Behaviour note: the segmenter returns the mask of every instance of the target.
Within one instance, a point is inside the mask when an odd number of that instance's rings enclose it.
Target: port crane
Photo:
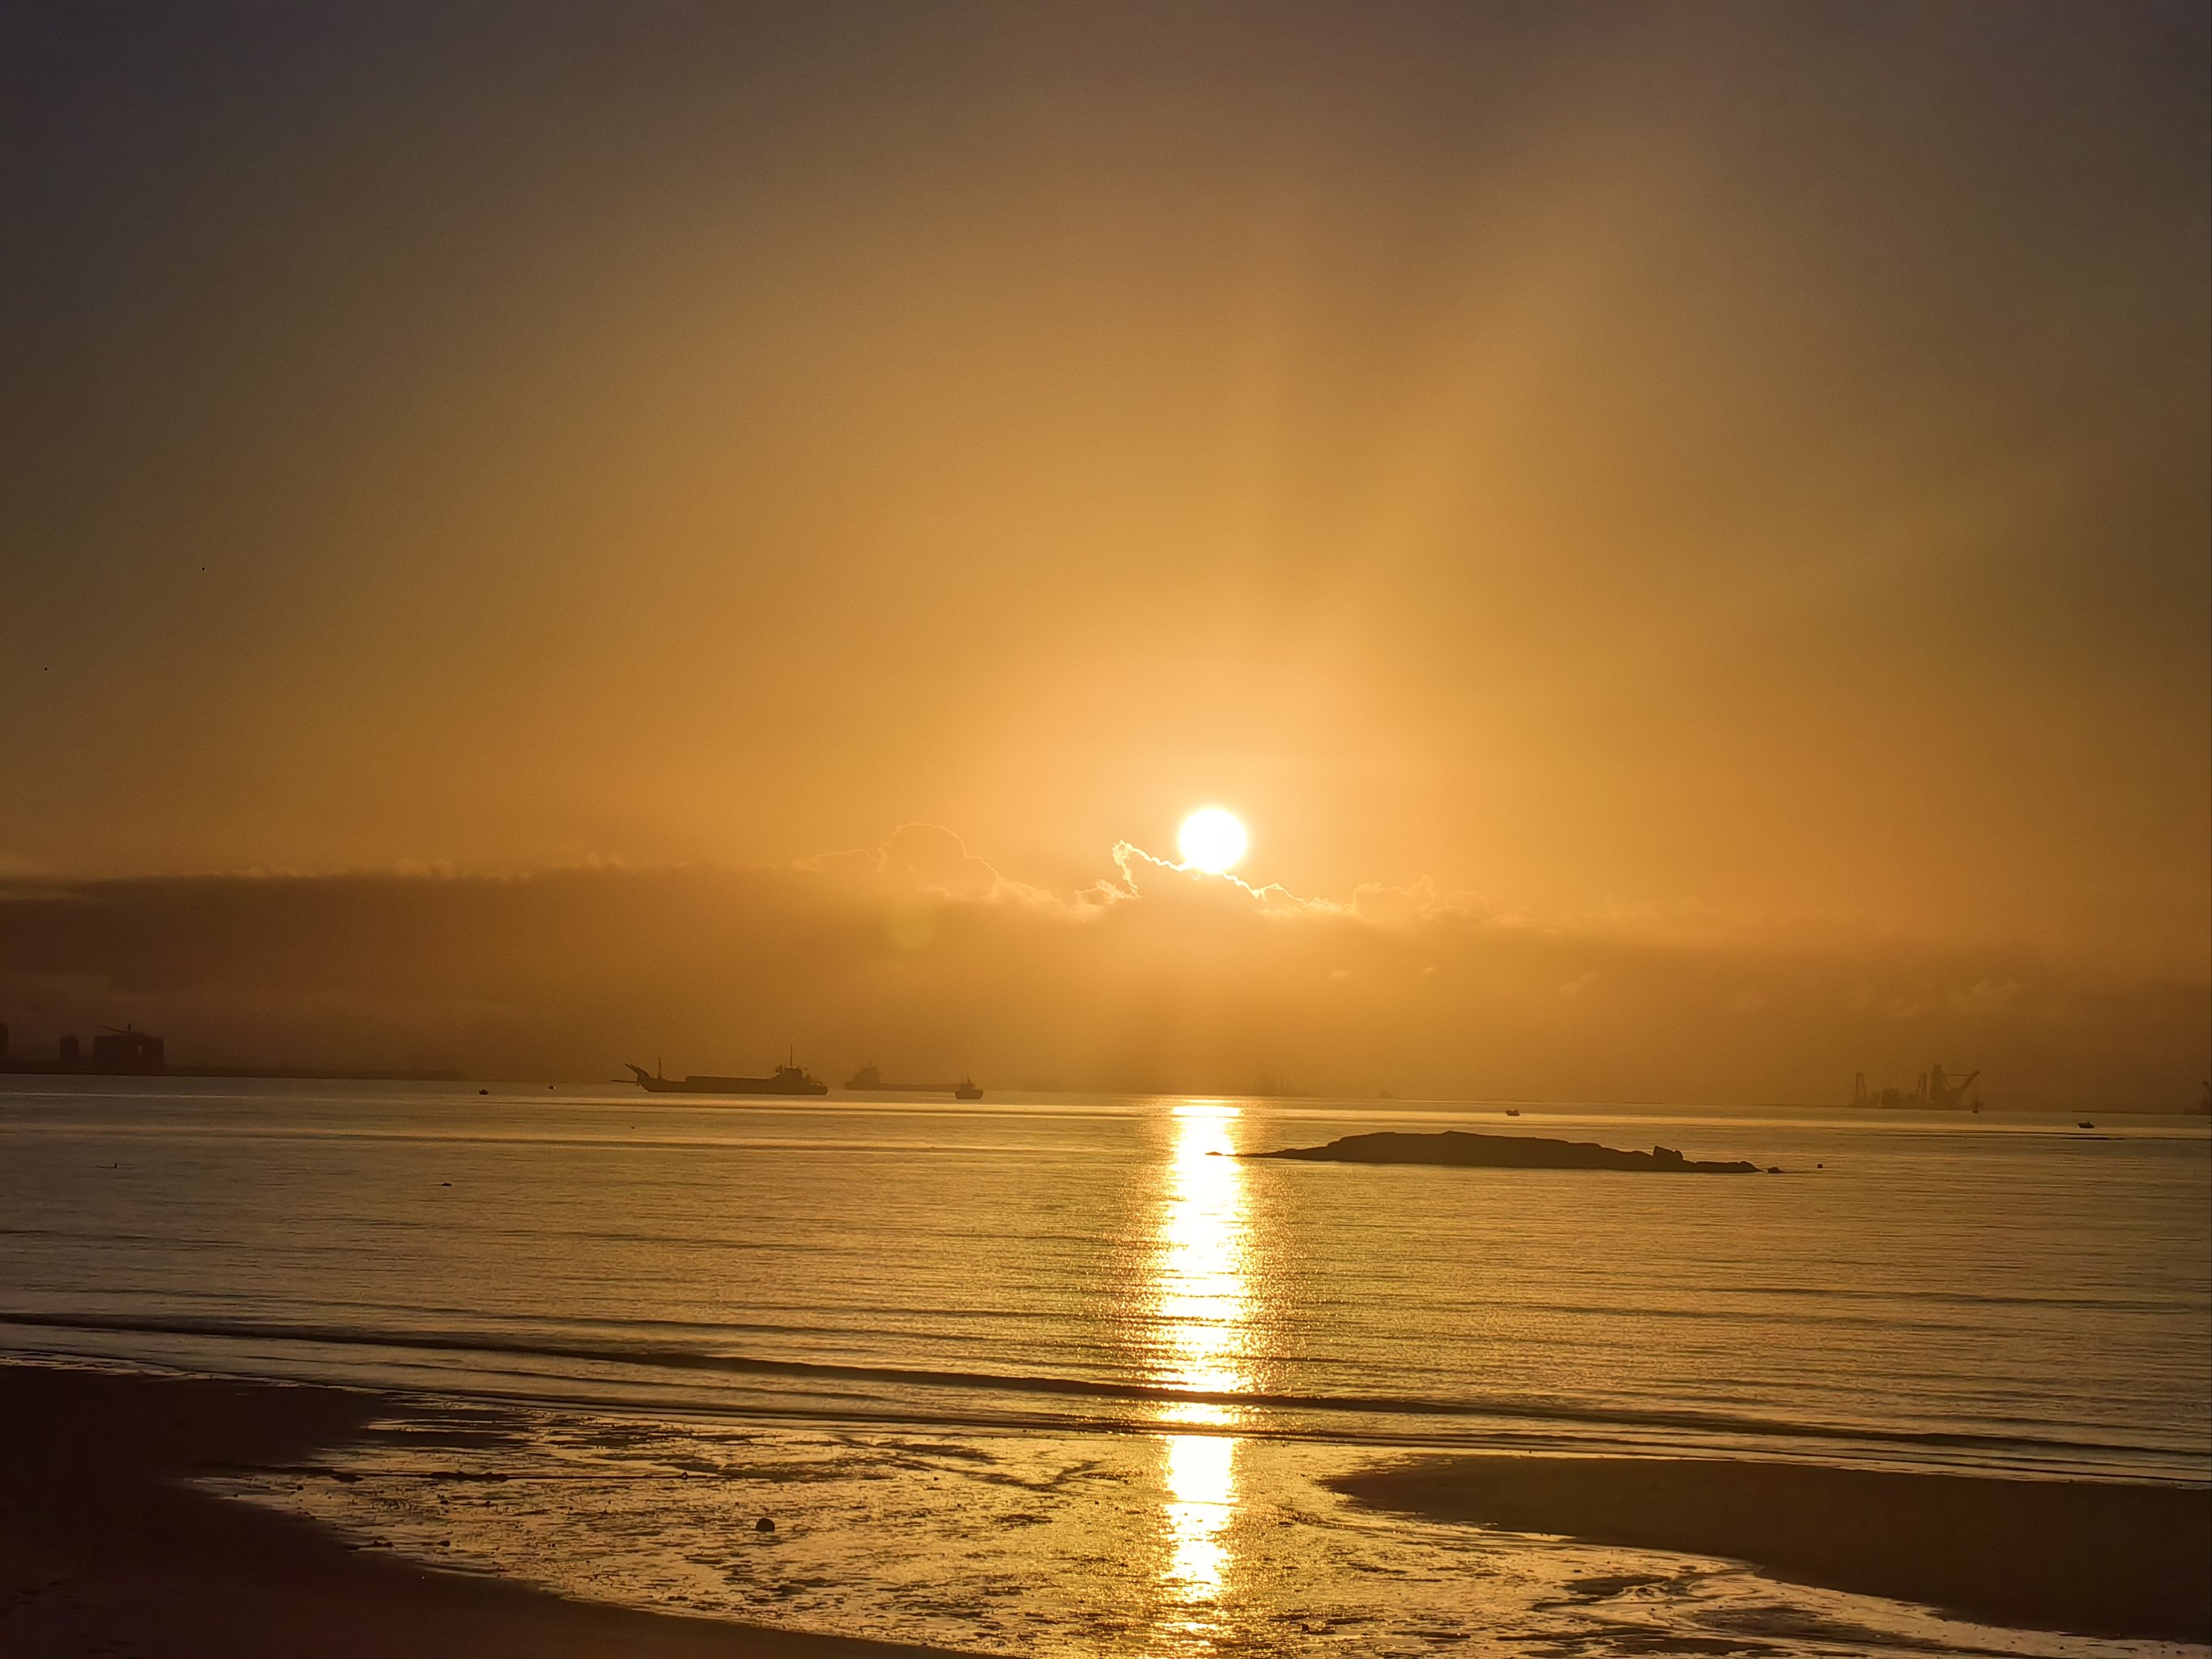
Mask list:
[[[1926,1079],[1928,1097],[1932,1105],[1953,1109],[1962,1104],[1967,1091],[1979,1075],[1978,1068],[1954,1084],[1948,1080],[1942,1065],[1933,1065]]]
[[[1953,1110],[1964,1105],[1966,1094],[1979,1075],[1978,1068],[1954,1083],[1938,1063],[1919,1076],[1917,1090],[1911,1093],[1894,1087],[1884,1088],[1877,1093],[1869,1089],[1863,1072],[1855,1075],[1853,1105],[1894,1109],[1917,1108],[1923,1105]]]

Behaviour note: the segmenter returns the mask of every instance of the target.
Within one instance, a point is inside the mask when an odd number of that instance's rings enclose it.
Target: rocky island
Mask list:
[[[1760,1166],[1747,1161],[1717,1162],[1689,1160],[1678,1150],[1656,1146],[1651,1152],[1619,1150],[1595,1144],[1547,1138],[1449,1130],[1433,1133],[1379,1132],[1343,1137],[1322,1146],[1243,1154],[1249,1158],[1373,1164],[1405,1164],[1491,1169],[1603,1170],[1664,1173],[1730,1174],[1759,1173]]]

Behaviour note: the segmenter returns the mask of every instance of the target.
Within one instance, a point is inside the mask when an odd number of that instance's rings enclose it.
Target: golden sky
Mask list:
[[[1251,880],[1329,903],[1417,884],[1539,929],[2020,954],[2070,973],[2196,986],[2212,977],[2212,643],[2206,13],[2197,4],[2007,4],[1935,6],[1029,5],[23,7],[4,25],[6,440],[0,471],[0,869],[37,880],[246,871],[775,869],[942,825],[1006,879],[1060,896],[1115,877],[1117,842],[1166,854],[1186,809],[1218,799],[1252,826]]]

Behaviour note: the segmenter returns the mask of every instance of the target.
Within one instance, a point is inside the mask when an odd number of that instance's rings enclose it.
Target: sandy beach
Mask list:
[[[404,1407],[391,1397],[349,1390],[0,1364],[0,1652],[42,1658],[244,1659],[282,1656],[492,1659],[501,1656],[609,1659],[919,1659],[942,1650],[809,1635],[568,1601],[527,1587],[423,1569],[264,1509],[188,1490],[179,1483],[195,1473],[298,1462]]]
[[[1617,1545],[1735,1559],[1797,1583],[1917,1602],[1987,1623],[2124,1637],[2212,1642],[2212,1490],[2181,1486],[1909,1474],[1776,1462],[1653,1459],[1473,1456],[1423,1460],[1334,1482],[1346,1495],[1395,1512]]]
[[[0,1650],[37,1656],[769,1656],[770,1659],[934,1654],[939,1650],[791,1632],[567,1601],[526,1586],[427,1569],[280,1514],[188,1489],[192,1474],[307,1463],[406,1403],[364,1390],[0,1364]],[[2212,1492],[2179,1486],[1917,1474],[1769,1462],[1474,1455],[1378,1468],[1334,1483],[1355,1500],[1419,1517],[1744,1560],[1781,1579],[1926,1604],[1984,1622],[2113,1636],[2212,1640]]]

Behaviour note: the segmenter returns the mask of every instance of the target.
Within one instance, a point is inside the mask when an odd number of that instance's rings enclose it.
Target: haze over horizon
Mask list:
[[[1854,1071],[1910,1091],[1932,1060],[1983,1073],[1979,1094],[1995,1109],[2189,1110],[2209,1015],[2201,985],[2103,974],[2016,946],[1970,948],[1843,935],[1820,927],[1748,928],[1718,918],[1621,914],[1549,922],[1498,912],[1474,895],[1370,884],[1341,902],[1191,870],[1123,842],[1107,877],[1080,890],[1053,891],[1007,877],[941,828],[908,824],[879,847],[776,866],[584,867],[491,876],[417,872],[164,878],[22,885],[11,893],[0,959],[21,1041],[129,1019],[169,1032],[175,1061],[459,1068],[470,1076],[603,1080],[624,1060],[696,1072],[762,1072],[787,1049],[833,1081],[865,1061],[906,1079],[972,1073],[1005,1088],[1693,1103],[1844,1100]]]
[[[0,1015],[23,1040],[137,1018],[194,1054],[604,1074],[655,1047],[704,1071],[757,1065],[793,1039],[824,1057],[1124,1088],[1299,1087],[1657,1099],[1840,1098],[1854,1070],[1905,1085],[1932,1060],[1984,1070],[1992,1099],[2188,1105],[2212,1057],[2212,195],[2205,13],[2191,5],[1471,7],[994,7],[27,8],[3,21],[7,337],[0,477]],[[1249,889],[1161,871],[1184,811],[1226,804],[1252,829]]]

